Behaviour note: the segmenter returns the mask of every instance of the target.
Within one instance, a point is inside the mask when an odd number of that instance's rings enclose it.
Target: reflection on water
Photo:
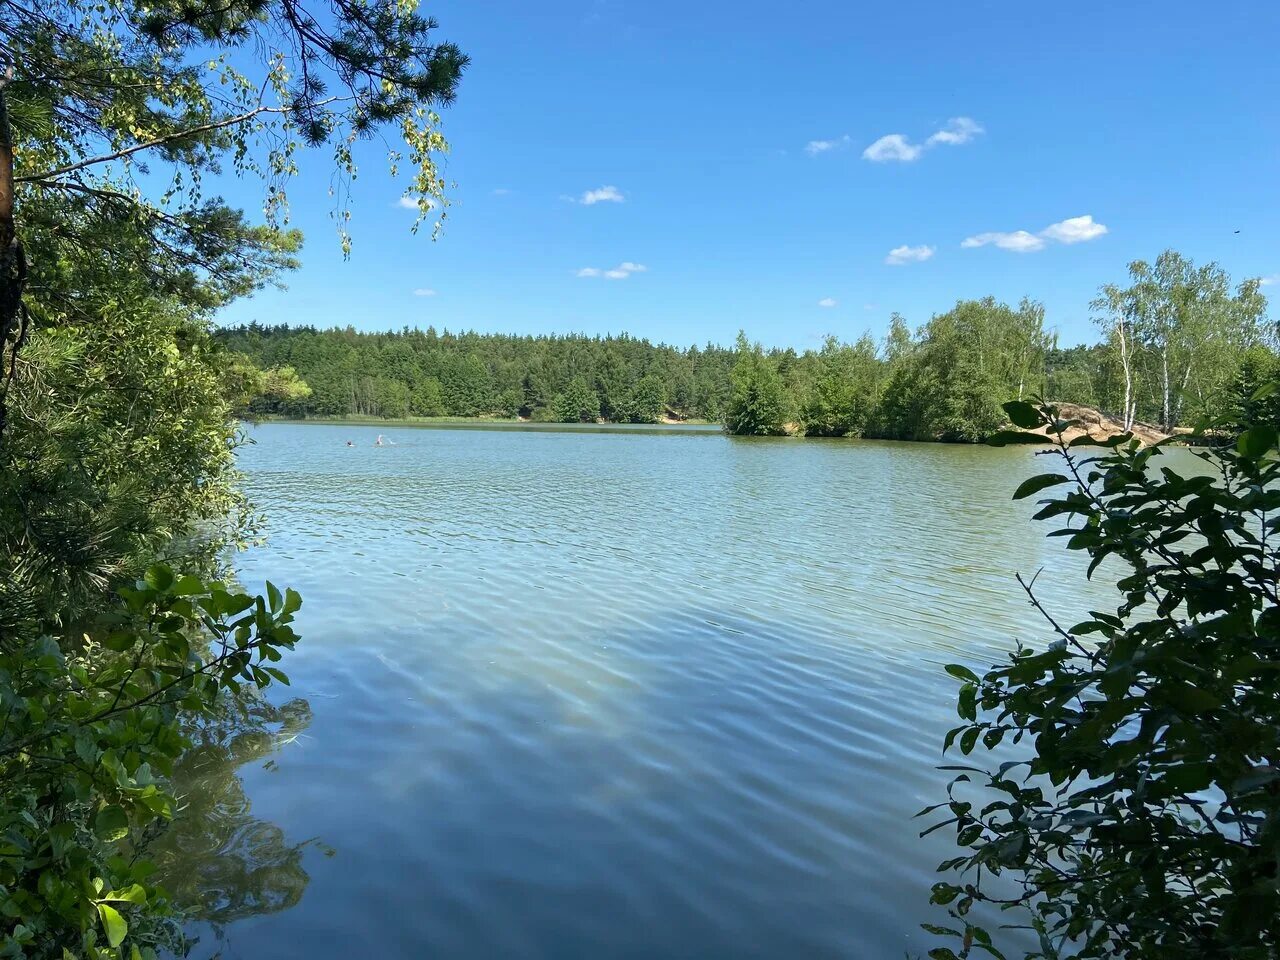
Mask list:
[[[147,853],[158,868],[155,879],[169,892],[174,903],[193,920],[190,931],[198,956],[217,956],[216,946],[231,923],[287,910],[299,902],[310,878],[303,866],[303,853],[314,841],[292,843],[279,825],[254,816],[242,779],[247,765],[260,764],[263,771],[275,770],[280,749],[297,741],[311,722],[311,707],[305,699],[296,698],[277,706],[252,695],[242,700],[227,699],[219,716],[204,720],[187,732],[194,744],[176,764],[173,781],[180,812]]]
[[[341,849],[335,858],[277,835],[260,857],[257,832],[228,826],[245,808],[237,787],[216,836],[193,847],[241,851],[244,862],[224,869],[196,860],[231,931],[222,956],[250,960],[284,957],[903,957],[932,947],[919,932],[936,864],[952,854],[943,830],[921,842],[912,813],[943,796],[939,743],[955,719],[955,682],[940,670],[947,661],[989,665],[1018,638],[1042,643],[1045,633],[1012,578],[1044,567],[1037,592],[1050,611],[1070,623],[1111,600],[1105,583],[1084,584],[1082,563],[1029,522],[1034,505],[1008,501],[1019,480],[1043,469],[1029,450],[846,441],[733,440],[711,432],[510,432],[274,424],[261,427],[240,462],[269,521],[270,544],[243,559],[241,578],[255,588],[268,577],[302,592],[301,643],[286,663],[294,687],[315,709],[306,737],[272,755],[279,768],[240,767],[255,815],[293,839],[321,837]],[[307,895],[291,909],[237,920],[236,906],[291,904],[308,875]],[[379,431],[397,445],[372,447]]]

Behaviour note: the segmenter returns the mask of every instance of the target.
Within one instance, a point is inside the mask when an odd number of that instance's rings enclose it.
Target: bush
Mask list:
[[[939,867],[960,876],[934,886],[932,900],[946,906],[955,924],[928,928],[960,942],[931,950],[930,957],[1003,956],[968,912],[976,902],[1028,910],[1039,941],[1027,958],[1126,958],[1130,960],[1262,960],[1280,955],[1280,623],[1276,538],[1280,497],[1275,427],[1255,426],[1241,436],[1237,447],[1199,453],[1210,470],[1190,477],[1162,464],[1164,445],[1143,448],[1123,436],[1106,442],[1103,456],[1080,457],[1088,438],[1065,443],[1055,408],[1011,402],[1005,408],[1019,427],[1051,426],[1059,468],[1022,483],[1015,500],[1055,488],[1036,517],[1075,520],[1052,534],[1091,556],[1090,575],[1108,558],[1123,569],[1117,584],[1122,599],[1114,612],[1094,611],[1067,629],[1039,605],[1031,583],[1020,581],[1055,637],[1041,649],[1019,649],[980,677],[960,664],[946,669],[962,681],[958,709],[964,723],[947,733],[944,749],[992,752],[991,762],[955,766],[947,803],[928,808],[950,813],[926,832],[950,825],[963,852]],[[1009,432],[994,441],[1046,443],[1039,435]]]
[[[224,694],[289,681],[273,664],[298,640],[290,624],[301,602],[297,594],[267,585],[267,597],[253,597],[154,565],[134,587],[122,590],[123,609],[94,623],[77,644],[60,646],[50,637],[0,647],[0,700],[6,716],[0,731],[0,916],[0,957],[154,957],[156,949],[181,949],[180,913],[159,888],[147,884],[153,867],[137,854],[149,826],[173,818],[175,803],[166,779],[188,744],[181,721],[215,713]]]

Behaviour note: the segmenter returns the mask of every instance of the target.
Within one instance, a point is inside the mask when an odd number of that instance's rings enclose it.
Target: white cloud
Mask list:
[[[576,271],[576,276],[582,278],[604,278],[616,280],[626,279],[633,274],[646,272],[648,268],[645,265],[629,261],[625,261],[612,269],[604,269],[593,267],[584,267]]]
[[[420,201],[418,197],[402,196],[397,201],[398,206],[405,209],[417,211],[420,209]],[[427,198],[422,198],[422,201],[425,205],[427,209],[434,209],[437,205],[437,201]]]
[[[956,117],[950,119],[945,126],[927,138],[923,144],[912,143],[904,134],[895,133],[881,137],[863,151],[862,158],[875,162],[911,162],[917,160],[928,150],[940,144],[954,146],[966,144],[985,131],[981,124],[968,117]]]
[[[1022,230],[1011,232],[987,232],[968,237],[960,243],[963,248],[975,248],[993,244],[1003,250],[1021,253],[1036,252],[1045,248],[1047,239],[1069,245],[1095,239],[1108,233],[1108,227],[1095,221],[1091,215],[1082,215],[1052,224],[1035,234]]]
[[[1280,274],[1272,274],[1274,275],[1265,276],[1260,278],[1260,285],[1265,286],[1269,286],[1280,282]]]
[[[497,196],[503,196],[508,195],[512,192],[509,188],[499,187],[500,188],[495,188],[491,191],[492,195]]]
[[[1072,244],[1091,240],[1108,233],[1108,228],[1104,225],[1095,222],[1090,214],[1071,218],[1052,224],[1041,232],[1040,236],[1067,244]]]
[[[616,186],[606,185],[594,190],[585,191],[575,202],[585,205],[593,205],[600,202],[613,202],[620,203],[625,201],[625,197]]]
[[[430,288],[418,288],[413,291],[413,296],[424,297],[437,296],[437,291]]]
[[[829,140],[812,140],[808,142],[804,148],[805,152],[810,156],[816,156],[822,153],[843,148],[849,146],[852,141],[850,135],[843,135],[841,137]]]
[[[925,143],[930,146],[939,144],[952,145],[962,145],[969,142],[976,136],[985,132],[981,125],[969,117],[956,117],[950,119],[945,127],[931,135]]]
[[[831,297],[827,297],[820,299],[817,303],[817,305],[824,308],[831,308],[837,306],[838,301]]]
[[[935,252],[935,248],[927,245],[921,245],[915,246],[903,245],[891,250],[884,260],[887,265],[904,265],[911,262],[922,262],[931,258]]]
[[[875,162],[884,162],[893,161],[910,162],[919,158],[924,151],[923,147],[910,143],[903,134],[889,134],[878,139],[863,151],[862,158]]]
[[[1043,249],[1045,242],[1042,238],[1036,236],[1024,230],[1020,230],[1012,232],[986,232],[966,238],[960,245],[964,248],[975,248],[989,245],[993,245],[1005,250],[1022,253],[1033,252]]]

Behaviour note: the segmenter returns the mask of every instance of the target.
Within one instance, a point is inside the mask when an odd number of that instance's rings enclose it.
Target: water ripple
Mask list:
[[[295,909],[231,930],[224,957],[466,956],[543,957],[897,957],[926,949],[917,931],[946,838],[918,839],[911,813],[940,796],[939,741],[954,719],[954,684],[939,668],[953,658],[984,666],[1019,637],[1043,637],[1011,577],[1042,567],[1045,603],[1073,614],[1107,593],[1079,582],[1080,567],[1027,522],[1031,507],[1009,504],[1008,492],[1037,466],[1026,450],[851,442],[735,441],[717,435],[391,431],[396,447],[372,448],[376,428],[264,425],[242,457],[252,494],[270,517],[270,544],[244,558],[246,584],[268,577],[301,590],[303,642],[289,664],[295,694],[312,699],[310,739],[279,754],[280,776],[249,783],[255,810],[299,837],[321,836],[338,854],[309,860],[310,888]]]

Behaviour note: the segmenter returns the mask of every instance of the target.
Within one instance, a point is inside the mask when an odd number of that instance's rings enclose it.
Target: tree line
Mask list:
[[[1014,307],[991,298],[963,301],[914,330],[895,312],[881,341],[866,334],[851,344],[831,335],[818,350],[765,349],[741,334],[735,345],[679,348],[628,336],[519,336],[412,329],[383,332],[251,324],[219,331],[218,337],[242,362],[243,408],[246,413],[292,416],[499,417],[566,422],[605,421],[651,423],[667,418],[716,421],[733,434],[843,436],[978,442],[1005,424],[1002,402],[1034,396],[1099,408],[1129,427],[1141,419],[1166,431],[1220,413],[1242,390],[1238,382],[1261,383],[1276,367],[1276,327],[1270,321],[1257,279],[1234,286],[1218,264],[1199,266],[1170,250],[1151,263],[1130,263],[1128,285],[1107,284],[1092,305],[1100,342],[1062,349],[1044,323],[1044,306],[1027,298]]]

